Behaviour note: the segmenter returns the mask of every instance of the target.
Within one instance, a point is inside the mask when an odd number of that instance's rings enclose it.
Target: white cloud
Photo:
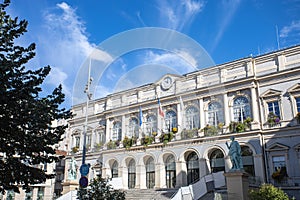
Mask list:
[[[286,38],[290,36],[292,34],[297,34],[299,37],[300,31],[300,20],[298,21],[292,21],[290,25],[283,27],[280,31],[280,35],[278,35],[282,38]]]
[[[238,7],[240,4],[240,0],[223,0],[222,3],[222,10],[224,10],[220,13],[222,13],[220,17],[220,25],[218,29],[218,32],[213,42],[212,48],[212,52],[218,44],[222,37],[226,29],[232,20],[233,17],[236,12]]]
[[[162,54],[156,53],[152,51],[147,51],[147,53],[144,57],[144,59],[143,63],[156,64],[158,64],[166,66],[175,70],[180,74],[183,74],[195,70],[196,64],[197,63],[195,59],[190,55],[186,52],[182,50],[177,50],[176,53],[164,53]]]
[[[185,27],[192,23],[193,20],[195,16],[196,15],[200,12],[201,12],[205,5],[204,1],[185,0],[181,0],[179,4],[178,2],[177,4],[172,1],[162,1],[158,0],[157,3],[158,3],[158,7],[160,14],[160,19],[162,19],[162,25],[172,29],[180,31]]]

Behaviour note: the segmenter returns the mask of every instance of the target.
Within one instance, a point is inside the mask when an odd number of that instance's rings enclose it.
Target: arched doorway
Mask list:
[[[166,159],[165,165],[166,175],[166,182],[167,188],[174,188],[176,185],[176,168],[175,159],[173,155],[169,155]]]
[[[223,152],[219,149],[216,149],[212,151],[209,157],[211,172],[211,173],[215,173],[220,171],[224,171],[225,173],[225,167],[224,156]]]
[[[253,153],[251,149],[249,148],[251,147],[245,146],[241,146],[241,153],[243,165],[243,167],[246,173],[247,172],[249,175],[254,176],[255,176],[255,171],[253,157]]]
[[[117,161],[114,161],[111,168],[111,174],[112,178],[114,178],[118,177],[118,165]]]
[[[128,165],[128,188],[130,189],[135,188],[136,180],[136,168],[135,161],[132,159],[131,159]]]
[[[195,152],[191,152],[187,157],[186,164],[187,162],[187,181],[188,185],[193,183],[198,180],[199,180],[199,159],[196,153]]]
[[[154,188],[155,182],[155,167],[154,160],[151,156],[146,162],[146,184],[147,188]]]

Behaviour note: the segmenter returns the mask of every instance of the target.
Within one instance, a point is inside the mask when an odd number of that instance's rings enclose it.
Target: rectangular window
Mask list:
[[[268,102],[268,110],[270,114],[272,112],[273,113],[280,118],[281,118],[280,115],[279,103],[278,101],[274,101],[272,102]]]
[[[75,138],[75,147],[79,147],[80,145],[80,138],[81,137],[77,136]]]
[[[297,111],[299,114],[300,110],[300,97],[297,97],[295,98],[296,102]]]

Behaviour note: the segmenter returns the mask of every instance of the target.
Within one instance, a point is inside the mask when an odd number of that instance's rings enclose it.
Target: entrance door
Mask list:
[[[131,159],[128,165],[128,188],[130,189],[135,188],[136,180],[136,171],[135,162],[132,158],[132,161]]]
[[[166,172],[166,182],[167,188],[174,188],[176,185],[176,167],[175,160],[173,155],[169,155],[166,160],[165,166]]]
[[[154,188],[155,182],[155,168],[154,159],[151,157],[147,160],[146,165],[146,184],[147,188]]]

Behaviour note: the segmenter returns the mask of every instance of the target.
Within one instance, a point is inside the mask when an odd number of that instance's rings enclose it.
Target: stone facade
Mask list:
[[[292,192],[300,189],[300,131],[300,80],[300,46],[294,46],[286,49],[254,57],[245,58],[182,75],[167,74],[155,83],[120,92],[114,93],[102,98],[90,101],[88,109],[85,103],[73,106],[72,110],[75,115],[73,119],[69,121],[70,126],[66,135],[66,147],[69,153],[66,159],[65,171],[67,171],[69,161],[73,156],[80,164],[82,158],[83,136],[85,118],[88,114],[88,122],[86,142],[87,146],[86,163],[91,164],[89,180],[97,175],[114,178],[121,188],[127,189],[134,188],[138,189],[155,188],[176,188],[187,185],[210,173],[220,171],[227,171],[232,167],[225,142],[229,140],[230,136],[234,136],[242,147],[244,168],[255,182],[270,182]],[[161,107],[164,117],[159,113]],[[63,181],[68,182],[66,174]]]

